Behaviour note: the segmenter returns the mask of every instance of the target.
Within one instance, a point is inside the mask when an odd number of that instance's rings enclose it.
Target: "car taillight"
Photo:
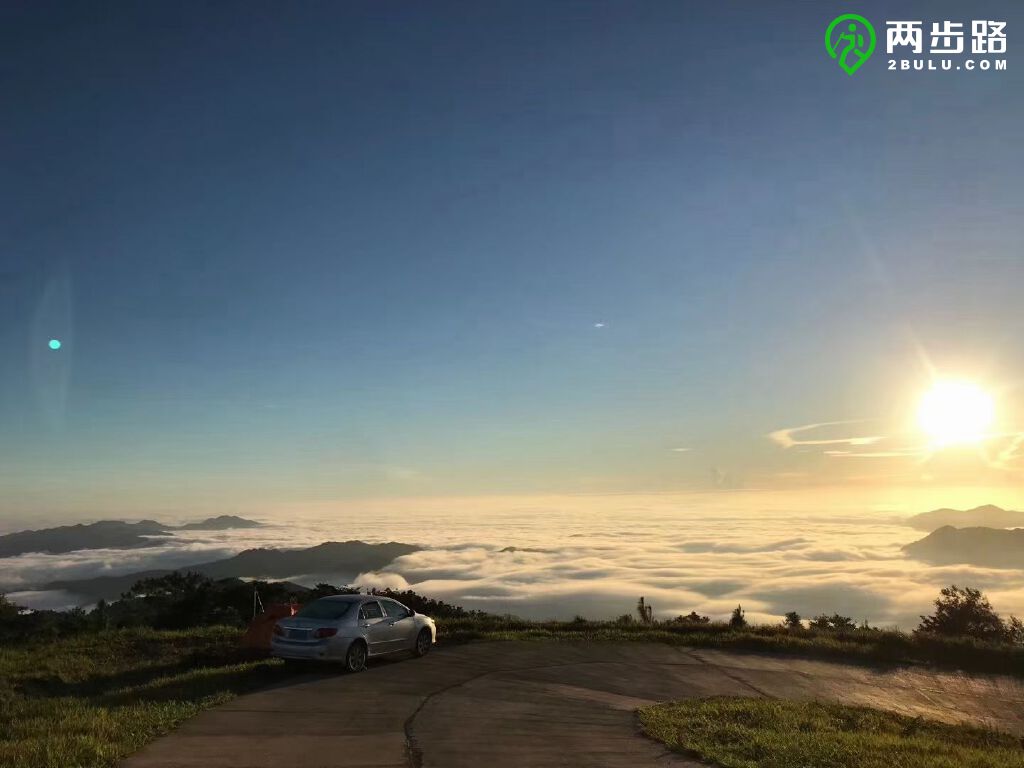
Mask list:
[[[320,628],[315,630],[313,634],[314,638],[324,638],[331,637],[337,634],[338,629],[334,628]]]
[[[284,636],[286,633],[284,629],[279,625],[275,624],[273,628],[273,633],[278,636]]]

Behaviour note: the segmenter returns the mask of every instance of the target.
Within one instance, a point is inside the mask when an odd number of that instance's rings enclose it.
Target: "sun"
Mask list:
[[[922,395],[917,411],[918,423],[930,439],[933,447],[938,448],[949,446],[978,443],[985,438],[993,422],[995,409],[993,397],[971,381],[936,381],[931,389]]]

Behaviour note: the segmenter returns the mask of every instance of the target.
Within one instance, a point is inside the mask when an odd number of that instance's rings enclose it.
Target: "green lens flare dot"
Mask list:
[[[53,350],[57,350],[61,348],[61,342],[56,339],[51,339],[49,342],[49,348]]]

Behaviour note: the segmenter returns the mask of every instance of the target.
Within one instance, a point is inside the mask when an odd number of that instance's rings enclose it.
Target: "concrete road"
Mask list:
[[[122,768],[487,768],[695,766],[637,733],[634,710],[649,703],[679,698],[731,695],[830,700],[880,707],[952,722],[969,721],[1024,735],[1024,682],[1013,678],[903,669],[886,670],[775,656],[736,654],[652,644],[592,644],[501,642],[436,649],[426,658],[372,663],[368,670],[357,675],[298,673],[291,684],[244,696],[205,712],[125,761]]]

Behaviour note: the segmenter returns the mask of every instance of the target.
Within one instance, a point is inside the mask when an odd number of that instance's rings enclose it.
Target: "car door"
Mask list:
[[[415,640],[417,627],[411,611],[400,603],[389,599],[381,599],[380,601],[386,615],[386,623],[389,628],[389,650],[407,650],[413,647]]]
[[[369,601],[361,604],[359,611],[359,625],[362,633],[366,640],[369,653],[373,655],[387,652],[390,639],[390,634],[393,628],[389,625],[378,601]]]

